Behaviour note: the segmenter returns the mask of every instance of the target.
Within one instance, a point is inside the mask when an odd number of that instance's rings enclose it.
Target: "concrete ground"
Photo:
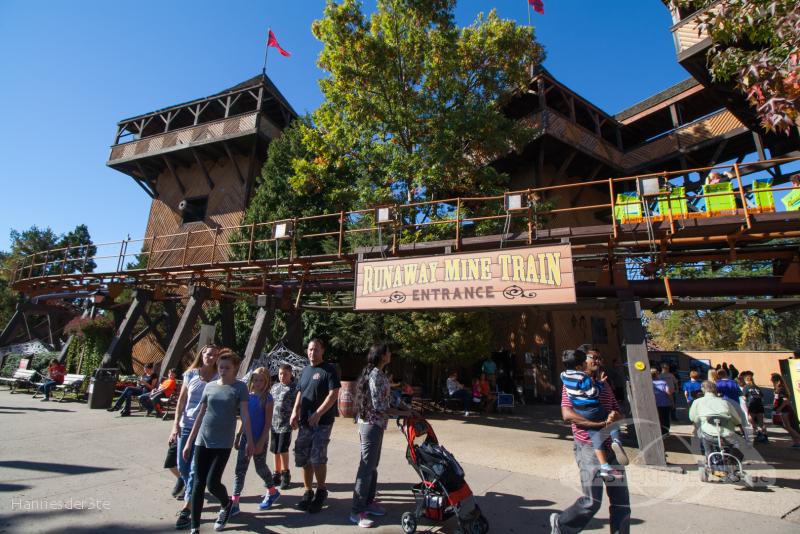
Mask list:
[[[169,496],[174,477],[161,468],[171,423],[138,415],[124,419],[78,402],[45,403],[26,395],[0,391],[0,532],[83,532],[171,532],[179,503]],[[526,406],[518,409],[514,415],[459,417],[434,416],[431,421],[441,442],[458,458],[494,532],[547,532],[549,513],[566,508],[578,495],[578,476],[571,454],[570,430],[559,421],[557,406]],[[678,436],[667,439],[668,462],[688,468],[684,475],[632,465],[627,471],[632,497],[632,530],[657,533],[757,531],[761,534],[800,531],[800,451],[789,449],[785,434],[775,429],[773,441],[749,452],[748,470],[769,480],[771,486],[755,492],[737,486],[700,483],[694,468],[696,458],[687,452],[682,440],[688,433],[688,424],[674,428]],[[242,504],[243,513],[231,520],[225,532],[289,532],[321,533],[359,530],[347,521],[358,456],[358,440],[354,424],[341,418],[335,425],[329,452],[329,487],[331,492],[327,507],[315,516],[294,509],[303,491],[298,483],[285,492],[272,510],[262,512],[257,509],[261,487],[254,470],[249,472]],[[413,506],[410,488],[418,479],[405,461],[403,436],[392,426],[386,434],[380,468],[379,494],[389,513],[378,521],[377,532],[400,532],[399,517]],[[211,532],[218,505],[210,502],[205,509],[202,532]],[[608,515],[605,505],[586,530],[606,531]],[[421,527],[422,532],[454,532],[454,523]],[[234,461],[230,461],[224,479],[230,490]]]

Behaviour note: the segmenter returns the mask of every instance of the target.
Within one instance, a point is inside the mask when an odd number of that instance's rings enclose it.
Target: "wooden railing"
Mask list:
[[[256,132],[258,112],[254,112],[174,130],[166,133],[112,146],[109,160],[111,164],[139,157],[158,154],[182,145],[188,146],[209,141],[215,141],[244,134]],[[262,116],[261,121],[268,120]]]
[[[608,234],[597,237],[602,243],[617,239],[631,225],[665,220],[673,234],[677,220],[694,218],[737,217],[744,231],[750,228],[754,214],[772,211],[784,211],[774,193],[799,190],[790,186],[763,187],[755,191],[744,182],[744,176],[753,176],[767,168],[796,161],[799,157],[588,181],[527,189],[506,194],[523,196],[522,209],[507,211],[504,207],[504,196],[463,197],[388,206],[392,215],[385,223],[376,223],[376,209],[340,212],[212,229],[204,229],[93,245],[98,252],[90,255],[87,246],[59,248],[29,255],[16,264],[12,274],[12,285],[18,287],[49,280],[76,280],[84,278],[124,281],[128,277],[152,272],[169,273],[193,271],[200,274],[216,269],[230,273],[232,269],[248,267],[275,268],[343,265],[350,269],[358,249],[377,245],[382,254],[396,254],[401,241],[417,241],[422,247],[427,239],[450,240],[453,249],[460,250],[466,238],[515,233],[531,244],[554,237],[545,230],[555,228],[565,217],[571,222],[567,227],[581,226],[572,223],[578,214],[587,213],[606,221]],[[689,190],[698,183],[685,181],[687,176],[729,171],[733,186],[729,192],[706,192]],[[726,212],[693,209],[689,204],[714,204],[708,199],[735,196],[733,209]],[[657,178],[664,190],[649,197],[638,195],[643,180]],[[297,252],[299,247],[307,250],[314,241],[326,240],[325,253],[305,257]],[[800,237],[795,218],[779,234],[785,237]],[[282,238],[273,233],[278,223],[291,223],[294,231]],[[669,203],[685,201],[687,208],[658,209],[659,201]],[[643,250],[660,243],[646,240],[636,241]],[[96,273],[86,267],[93,262],[98,265]],[[685,187],[685,194],[675,195],[677,187]],[[585,196],[579,193],[588,188],[594,192]],[[578,205],[575,201],[583,197],[589,199]],[[126,267],[132,261],[138,262],[134,268]],[[755,193],[768,196],[755,199]]]
[[[708,38],[708,33],[701,30],[701,19],[705,13],[710,10],[715,12],[719,10],[724,0],[719,0],[707,8],[700,10],[688,16],[671,27],[676,50],[676,54],[680,57],[687,51],[701,43]]]

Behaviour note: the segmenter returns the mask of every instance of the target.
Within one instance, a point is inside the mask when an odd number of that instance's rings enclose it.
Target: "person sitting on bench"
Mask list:
[[[151,363],[147,363],[144,368],[144,373],[139,380],[137,386],[130,386],[125,388],[122,393],[113,406],[106,410],[110,412],[116,411],[122,409],[120,416],[129,416],[131,399],[134,395],[139,396],[144,393],[152,391],[157,385],[158,375],[153,372],[155,366]]]
[[[48,377],[37,389],[45,395],[42,401],[50,401],[50,393],[53,388],[63,383],[65,375],[65,368],[63,364],[59,363],[57,359],[52,359],[49,364],[48,369]]]
[[[161,413],[160,399],[164,397],[168,398],[172,396],[177,384],[176,379],[177,374],[175,368],[168,370],[168,378],[163,381],[159,387],[151,392],[140,395],[139,398],[140,405],[147,410],[147,416],[151,415],[154,410],[159,416]]]

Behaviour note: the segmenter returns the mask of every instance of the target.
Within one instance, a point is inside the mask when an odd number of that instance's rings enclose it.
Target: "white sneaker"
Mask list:
[[[464,414],[465,417],[467,417],[471,414],[470,413],[469,411],[465,411]]]
[[[366,512],[362,512],[356,515],[350,514],[350,521],[356,525],[361,528],[372,528],[375,524],[373,520],[369,518],[368,514]]]
[[[551,534],[560,534],[561,532],[559,524],[559,513],[555,512],[550,514],[550,518]]]

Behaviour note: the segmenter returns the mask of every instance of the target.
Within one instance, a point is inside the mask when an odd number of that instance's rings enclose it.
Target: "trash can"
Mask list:
[[[110,407],[113,399],[118,370],[115,368],[98,368],[90,379],[90,383],[88,387],[88,400],[89,408],[94,409],[104,409]]]

